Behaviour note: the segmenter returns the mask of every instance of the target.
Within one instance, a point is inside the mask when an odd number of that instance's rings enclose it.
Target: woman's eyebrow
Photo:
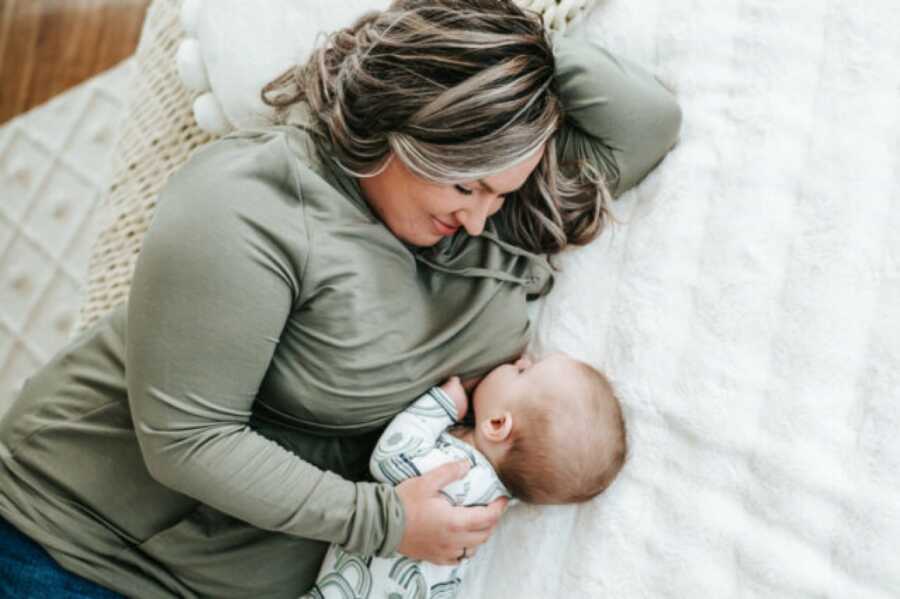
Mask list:
[[[491,193],[496,193],[494,189],[482,179],[479,179],[477,182],[481,185],[482,189],[483,189]]]

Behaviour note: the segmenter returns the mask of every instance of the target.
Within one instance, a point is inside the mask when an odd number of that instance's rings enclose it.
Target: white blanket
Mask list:
[[[900,157],[900,7],[895,0],[694,0],[611,0],[603,3],[576,32],[603,40],[609,48],[650,66],[675,87],[685,113],[681,141],[660,167],[614,207],[622,222],[589,247],[565,255],[556,289],[538,310],[535,350],[564,349],[604,367],[616,384],[626,411],[631,453],[621,478],[602,497],[576,508],[512,508],[472,569],[461,596],[487,598],[552,597],[900,597]]]

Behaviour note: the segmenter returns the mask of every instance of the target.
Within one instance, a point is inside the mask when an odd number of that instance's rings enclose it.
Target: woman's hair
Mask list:
[[[585,161],[564,165],[557,162],[555,135],[564,118],[554,79],[555,66],[552,48],[538,14],[523,11],[510,0],[395,0],[387,10],[365,13],[351,26],[333,33],[315,49],[307,62],[284,73],[261,90],[264,103],[282,110],[301,100],[308,104],[315,126],[341,168],[356,177],[376,176],[386,167],[392,152],[416,175],[440,185],[476,180],[505,170],[527,158],[546,142],[544,156],[523,187],[510,195],[495,220],[505,239],[527,250],[555,254],[569,243],[586,244],[599,233],[608,215],[609,189],[601,174]]]

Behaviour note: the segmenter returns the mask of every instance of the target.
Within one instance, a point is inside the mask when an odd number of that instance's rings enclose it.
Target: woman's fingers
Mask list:
[[[447,463],[421,476],[421,478],[427,481],[433,492],[437,493],[440,489],[461,478],[469,471],[470,467],[469,461],[464,460]]]
[[[485,543],[490,537],[490,532],[473,532],[471,533],[466,533],[456,538],[456,542],[458,543],[457,548],[465,547],[470,551]],[[457,552],[460,553],[461,549]]]
[[[457,555],[461,554],[461,548],[466,547],[470,556],[473,550],[488,540],[494,531],[507,501],[493,502],[490,506],[482,507],[453,507],[453,522],[446,536],[446,546],[458,549]]]
[[[446,464],[431,471],[422,476],[407,480],[399,484],[396,489],[404,508],[406,519],[406,525],[404,535],[398,547],[398,552],[413,558],[438,563],[458,563],[453,561],[460,554],[464,539],[455,539],[456,534],[468,532],[467,528],[468,520],[463,508],[452,507],[440,492],[442,488],[464,476],[469,470],[468,461],[459,461]],[[462,514],[457,514],[454,510],[462,510]]]
[[[498,523],[508,504],[508,499],[504,497],[496,500],[487,506],[481,507],[481,506],[458,508],[459,530],[472,532],[475,531],[491,531]]]
[[[403,504],[406,516],[406,530],[398,548],[398,552],[413,558],[441,564],[458,564],[460,559],[474,555],[478,547],[485,542],[493,531],[508,503],[506,498],[498,499],[487,506],[465,507],[452,507],[440,491],[449,484],[465,476],[471,466],[466,460],[445,464],[419,477],[405,481],[397,486],[397,492]]]
[[[472,548],[467,548],[464,555],[462,549],[460,549],[451,557],[446,558],[442,560],[441,565],[457,565],[464,559],[469,559],[475,556],[477,550]]]
[[[465,554],[462,547],[460,547],[451,552],[446,554],[441,558],[433,562],[442,565],[458,565],[462,559],[468,559],[473,557],[477,552],[477,548],[471,547],[465,547]]]

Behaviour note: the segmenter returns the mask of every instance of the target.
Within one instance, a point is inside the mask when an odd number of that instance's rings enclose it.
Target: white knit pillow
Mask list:
[[[268,123],[273,111],[260,100],[260,91],[265,84],[292,65],[302,61],[309,55],[319,35],[347,25],[356,17],[369,10],[386,8],[390,0],[253,0],[183,0],[181,19],[186,35],[178,50],[177,61],[179,74],[186,87],[199,94],[193,105],[195,118],[201,129],[214,134],[225,134],[233,128],[257,126]],[[520,6],[541,13],[546,26],[555,31],[563,31],[587,12],[596,0],[516,0]]]

